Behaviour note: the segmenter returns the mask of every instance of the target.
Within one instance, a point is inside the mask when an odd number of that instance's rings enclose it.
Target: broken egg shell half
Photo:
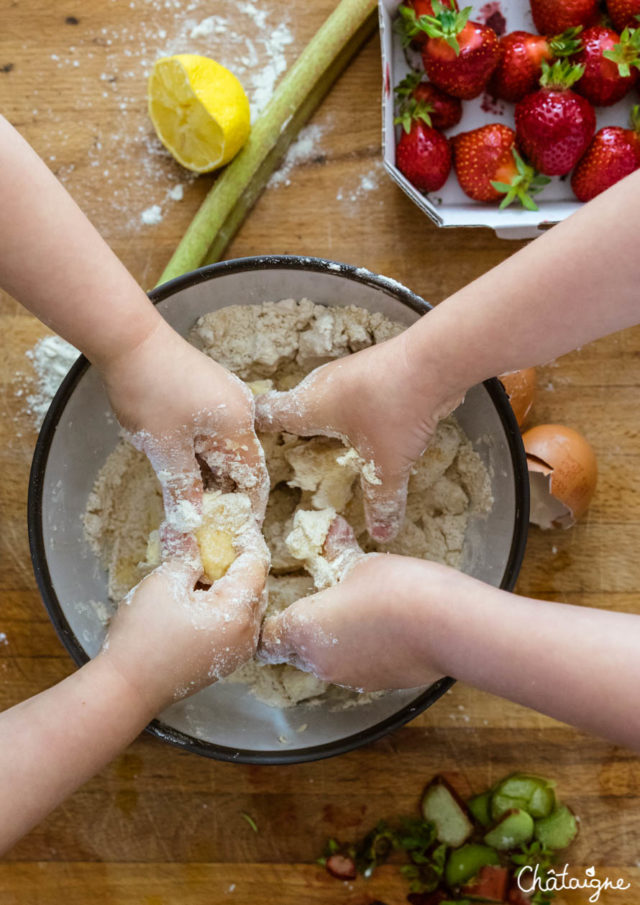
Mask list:
[[[538,425],[525,432],[522,437],[527,457],[531,496],[530,521],[543,529],[571,527],[586,511],[591,501],[597,482],[597,463],[593,450],[585,438],[578,432],[566,426],[556,424]]]
[[[535,399],[537,383],[536,370],[533,367],[501,375],[499,379],[507,394],[518,424],[521,428],[529,415]]]

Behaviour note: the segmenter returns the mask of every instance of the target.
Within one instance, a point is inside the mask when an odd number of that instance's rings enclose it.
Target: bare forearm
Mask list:
[[[415,373],[420,375],[420,363],[435,357],[443,374],[462,390],[491,376],[545,362],[600,337],[640,322],[640,305],[637,297],[640,268],[635,239],[640,229],[640,171],[623,180],[569,218],[442,303],[407,333]]]
[[[632,615],[528,599],[491,588],[461,575],[452,593],[442,595],[430,614],[423,610],[424,638],[441,671],[474,686],[530,707],[568,723],[634,748],[640,748],[640,717],[633,703],[633,690],[640,686],[640,618]]]
[[[78,347],[98,365],[142,340],[161,319],[141,289],[46,166],[6,120],[0,117],[0,285],[67,340]]]
[[[104,656],[100,656],[56,686],[0,714],[0,814],[0,853],[4,852],[69,795],[109,762],[136,737],[154,715],[149,703],[139,698],[112,667]]]

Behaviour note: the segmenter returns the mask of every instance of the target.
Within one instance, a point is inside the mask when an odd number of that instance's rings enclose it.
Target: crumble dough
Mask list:
[[[394,552],[459,566],[469,514],[489,511],[492,501],[487,470],[452,416],[440,422],[433,442],[415,467],[410,480],[406,519],[397,537],[388,544],[375,544],[366,533],[359,474],[375,480],[373,466],[337,440],[323,437],[302,438],[286,433],[261,435],[272,486],[263,531],[272,556],[268,612],[277,612],[332,581],[321,555],[321,544],[334,513],[341,513],[353,528],[363,550]],[[257,305],[228,307],[201,317],[191,330],[190,342],[248,382],[255,395],[272,389],[289,390],[318,365],[395,336],[404,328],[379,314],[358,307],[332,308],[291,299]],[[164,515],[160,486],[145,456],[122,439],[102,468],[89,499],[85,515],[86,536],[108,573],[110,598],[117,602],[160,560],[157,532]],[[311,675],[287,666],[271,666],[252,661],[224,681],[248,683],[254,695],[271,706],[286,707],[302,701],[317,702],[320,696],[335,698],[344,707],[371,698],[331,687]],[[232,553],[228,552],[246,514],[247,497],[207,490],[203,528],[227,534],[223,569]],[[212,558],[218,557],[219,539],[214,536]]]

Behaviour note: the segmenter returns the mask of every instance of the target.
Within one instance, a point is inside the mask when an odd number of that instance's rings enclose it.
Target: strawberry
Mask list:
[[[583,29],[579,26],[554,37],[547,37],[517,30],[500,38],[500,57],[498,65],[490,79],[489,90],[493,96],[511,102],[516,102],[537,88],[542,71],[542,61],[548,61],[573,54],[581,49],[579,34]]]
[[[457,98],[468,99],[478,96],[484,89],[499,60],[499,43],[496,33],[490,28],[480,23],[468,21],[471,7],[459,12],[444,8],[438,0],[432,0],[435,16],[421,16],[419,24],[429,37],[422,49],[423,63],[429,79],[438,87]]]
[[[515,118],[518,146],[537,170],[546,175],[562,175],[570,171],[586,149],[594,134],[596,122],[594,110],[590,103],[584,98],[569,89],[580,78],[584,71],[582,66],[571,66],[568,61],[558,61],[551,66],[544,61],[540,90],[528,95],[515,106]]]
[[[396,164],[399,170],[419,191],[426,192],[438,190],[447,181],[451,168],[451,150],[449,142],[442,134],[425,122],[422,115],[407,125],[403,124],[403,132],[396,146]],[[423,115],[428,117],[428,113]]]
[[[609,106],[616,103],[624,97],[637,81],[640,64],[640,29],[625,29],[620,36],[613,30],[603,26],[593,26],[583,33],[583,46],[581,51],[573,57],[573,62],[584,66],[584,73],[575,86],[575,90],[597,106]]]
[[[400,34],[405,45],[410,43],[418,49],[426,42],[428,35],[418,26],[418,19],[425,15],[434,15],[432,0],[406,0],[398,8],[399,17],[396,21],[396,29]],[[457,0],[444,0],[444,5],[453,10],[458,10]]]
[[[572,174],[571,185],[575,195],[581,201],[588,201],[627,175],[640,167],[640,106],[635,106],[631,112],[631,130],[615,126],[602,128],[598,131]]]
[[[454,136],[452,140],[455,172],[462,190],[473,200],[487,202],[501,200],[500,209],[504,208],[517,198],[528,210],[538,210],[531,197],[551,181],[546,177],[540,176],[522,160],[515,147],[516,132],[502,123],[494,123]]]
[[[536,29],[542,34],[556,34],[577,26],[587,27],[597,22],[599,17],[598,0],[530,0],[531,9]]]
[[[413,9],[417,17],[424,15],[434,15],[434,10],[432,0],[405,0],[405,5]],[[458,5],[457,0],[445,0],[443,5],[453,10],[458,10]]]
[[[419,73],[410,73],[394,89],[399,102],[399,115],[395,121],[401,123],[406,128],[406,122],[417,118],[421,118],[430,125],[439,130],[443,130],[453,127],[460,121],[462,114],[462,105],[460,100],[445,93],[429,82],[422,81]],[[428,118],[423,115],[428,113]]]
[[[638,17],[640,14],[640,0],[608,0],[607,5],[607,10],[615,30],[621,32],[628,27],[638,27],[639,22]]]

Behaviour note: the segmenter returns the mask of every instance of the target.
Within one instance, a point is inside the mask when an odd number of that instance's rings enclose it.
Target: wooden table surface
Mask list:
[[[582,817],[582,832],[570,856],[572,868],[597,864],[599,876],[624,877],[632,889],[601,896],[605,903],[639,903],[640,760],[630,752],[495,697],[458,685],[434,707],[386,739],[343,757],[311,764],[274,768],[223,764],[189,755],[144,735],[24,839],[0,863],[1,905],[85,905],[94,902],[116,905],[207,905],[220,902],[337,903],[404,902],[404,885],[395,869],[387,866],[371,880],[342,886],[313,864],[327,836],[356,837],[382,817],[415,810],[422,785],[437,771],[447,773],[463,792],[481,789],[515,768],[539,772],[556,778],[560,793]],[[40,153],[144,287],[152,287],[208,187],[210,178],[191,179],[160,149],[145,114],[145,71],[156,56],[194,48],[226,61],[247,55],[251,40],[260,60],[243,78],[292,59],[333,7],[333,0],[265,0],[266,23],[258,23],[247,4],[198,0],[0,0],[0,109]],[[385,176],[380,165],[380,72],[378,38],[374,36],[331,92],[314,119],[314,151],[265,192],[228,251],[228,257],[270,252],[316,255],[362,265],[402,281],[434,303],[516,251],[518,244],[497,239],[490,230],[437,230]],[[568,532],[531,533],[518,590],[537,597],[634,612],[640,608],[640,445],[637,398],[640,379],[640,330],[631,330],[595,344],[542,369],[534,422],[562,421],[584,432],[596,449],[601,475],[594,503],[582,523]],[[0,707],[7,707],[67,676],[73,668],[43,609],[31,570],[26,527],[27,478],[37,430],[23,400],[34,378],[26,353],[46,330],[14,301],[3,296],[0,321],[4,354],[1,361],[0,604]],[[190,39],[195,27],[213,13],[229,20],[229,33]],[[160,204],[162,221],[144,226],[141,212]],[[280,50],[261,38],[280,24]],[[166,193],[177,184],[184,185],[184,200],[172,201]],[[566,896],[573,903],[589,901],[583,892]],[[256,820],[257,834],[242,817],[243,810]]]

